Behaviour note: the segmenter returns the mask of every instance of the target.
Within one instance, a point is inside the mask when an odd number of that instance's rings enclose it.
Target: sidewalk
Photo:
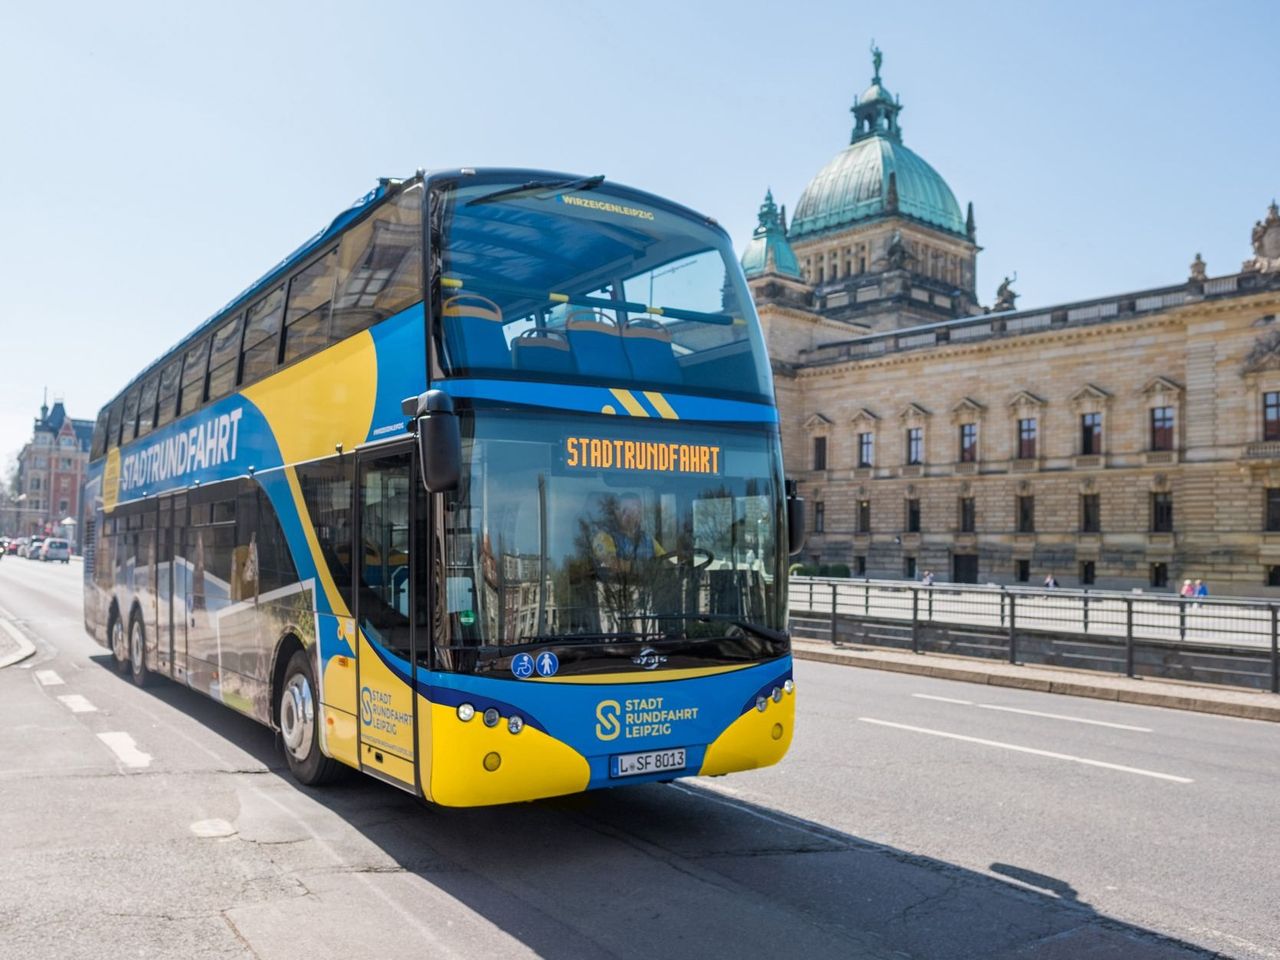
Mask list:
[[[1176,682],[1153,678],[1134,678],[1062,668],[1022,665],[941,654],[922,654],[850,645],[835,646],[823,641],[792,639],[793,656],[800,659],[946,679],[1208,713],[1280,723],[1280,695]]]
[[[16,626],[6,620],[0,619],[0,669],[24,660],[35,652],[35,647]]]

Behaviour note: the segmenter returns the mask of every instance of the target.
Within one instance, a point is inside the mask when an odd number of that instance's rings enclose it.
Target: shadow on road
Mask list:
[[[350,867],[351,872],[412,874],[543,957],[571,960],[600,956],[650,958],[654,956],[741,957],[776,954],[817,958],[897,957],[1020,960],[1203,958],[1214,954],[1105,916],[1080,899],[1070,883],[1023,866],[995,862],[990,869],[1014,883],[928,857],[915,855],[722,794],[704,780],[642,785],[504,807],[461,810],[432,807],[379,782],[357,775],[319,791],[293,785],[271,731],[173,682],[158,681],[146,690],[281,775],[300,795],[326,808],[384,853],[387,861]],[[462,918],[439,915],[440,896],[433,896],[419,919],[430,928]],[[342,922],[340,904],[322,905],[330,922]],[[108,655],[93,658],[113,670]],[[361,857],[354,839],[353,864]]]

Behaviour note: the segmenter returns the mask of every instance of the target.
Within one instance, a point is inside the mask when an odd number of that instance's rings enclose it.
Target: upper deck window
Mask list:
[[[366,328],[420,301],[422,296],[422,186],[415,184],[343,235],[337,256],[337,281],[332,310],[331,339],[337,341]]]
[[[592,382],[610,386],[632,383],[654,388],[771,400],[769,368],[752,305],[727,236],[709,224],[652,198],[590,180],[567,186],[488,181],[444,190],[433,244],[439,255],[437,352],[446,375]]]

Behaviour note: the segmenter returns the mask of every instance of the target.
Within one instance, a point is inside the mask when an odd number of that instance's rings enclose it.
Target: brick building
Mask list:
[[[62,400],[55,400],[51,409],[46,401],[40,408],[40,416],[34,420],[32,439],[23,447],[18,459],[17,489],[2,511],[4,532],[14,536],[63,534],[76,543],[79,529],[83,529],[81,491],[89,453],[94,421],[73,419],[68,416]],[[76,525],[66,525],[61,522],[72,517]]]
[[[1020,312],[1007,277],[992,308],[979,307],[972,283],[977,247],[972,206],[964,217],[943,178],[901,144],[900,103],[883,89],[877,52],[873,83],[855,105],[852,142],[806,187],[790,225],[768,195],[743,261],[762,320],[774,368],[787,468],[809,501],[808,562],[848,565],[852,574],[915,578],[928,569],[944,580],[1040,583],[1051,572],[1063,586],[1175,588],[1182,578],[1204,578],[1214,593],[1280,595],[1280,263],[1280,213],[1274,204],[1252,231],[1253,256],[1236,272],[1210,278],[1198,254],[1184,283]]]

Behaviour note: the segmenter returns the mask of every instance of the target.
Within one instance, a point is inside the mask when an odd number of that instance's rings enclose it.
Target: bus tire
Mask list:
[[[123,622],[117,611],[113,610],[109,619],[108,635],[110,648],[112,652],[114,667],[119,674],[124,675],[129,671],[128,641]]]
[[[140,688],[148,686],[151,674],[145,664],[145,647],[146,641],[144,624],[136,613],[131,619],[129,635],[129,651],[130,673],[134,684]]]
[[[341,765],[335,760],[324,755],[319,745],[319,729],[320,715],[311,657],[305,650],[297,650],[287,664],[279,695],[278,714],[285,755],[293,776],[304,785],[316,786],[333,781],[341,772]]]

